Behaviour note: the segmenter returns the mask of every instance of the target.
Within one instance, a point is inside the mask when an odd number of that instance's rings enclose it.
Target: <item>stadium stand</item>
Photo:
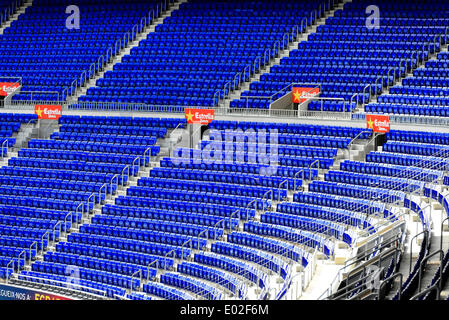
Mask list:
[[[69,31],[65,26],[67,0],[35,0],[27,2],[1,1],[0,76],[5,84],[18,83],[21,89],[4,98],[0,118],[0,284],[64,294],[72,299],[151,300],[262,300],[301,299],[356,300],[436,300],[447,296],[449,255],[446,226],[449,216],[449,131],[442,127],[400,126],[393,118],[386,134],[365,126],[366,113],[446,117],[448,3],[437,0],[427,2],[378,0],[382,18],[379,29],[366,26],[368,1],[284,1],[276,3],[261,1],[182,0],[177,3],[133,0],[128,3],[82,0],[83,27]],[[321,122],[316,118],[285,119],[267,112],[262,118],[256,111],[270,109],[273,101],[291,93],[294,86],[320,88],[316,101],[308,100],[307,110],[325,113],[354,113],[348,117]],[[207,124],[192,124],[179,114],[186,107],[216,108],[215,120]],[[41,113],[31,114],[38,101],[60,106],[63,114],[58,120],[43,119]],[[104,108],[123,112],[100,113]]]

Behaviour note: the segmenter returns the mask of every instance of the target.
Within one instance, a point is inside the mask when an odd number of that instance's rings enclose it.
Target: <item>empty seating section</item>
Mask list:
[[[391,87],[388,93],[382,95],[377,98],[377,102],[369,104],[365,106],[365,111],[372,113],[382,113],[406,115],[448,117],[449,113],[448,103],[449,101],[448,79],[449,65],[448,61],[449,57],[449,52],[440,52],[437,57],[426,62],[424,67],[421,67],[413,71],[413,75],[403,79],[401,84]]]
[[[118,39],[122,39],[122,45],[128,45],[130,38],[124,38],[124,34],[132,30],[133,26],[141,23],[141,18],[150,16],[151,11],[160,5],[159,1],[145,1],[133,0],[124,4],[117,0],[101,4],[92,0],[84,0],[77,3],[81,14],[80,25],[77,29],[68,29],[66,21],[69,17],[65,10],[73,2],[62,0],[35,0],[31,6],[5,29],[0,46],[0,59],[1,63],[0,76],[5,77],[22,77],[22,83],[21,92],[13,96],[13,100],[65,101],[68,95],[74,94],[75,88],[86,84],[86,80],[102,69],[112,56],[112,49]],[[13,48],[9,43],[14,43]]]
[[[80,97],[77,104],[70,106],[74,108],[93,108],[88,102],[121,103],[125,109],[127,104],[140,104],[171,106],[213,106],[217,104],[218,99],[228,95],[273,58],[279,54],[279,50],[295,39],[302,20],[306,18],[309,24],[315,22],[316,16],[312,13],[319,9],[321,2],[313,0],[308,2],[284,1],[276,4],[258,0],[254,2],[240,1],[213,1],[193,0],[183,4],[160,24],[127,55],[100,79],[96,82],[96,86],[88,89],[86,94]]]
[[[1,256],[14,258],[14,269],[20,269],[18,258],[32,259],[42,249],[46,248],[49,240],[58,240],[61,231],[66,231],[81,221],[81,213],[92,210],[94,203],[103,203],[109,194],[116,194],[119,185],[128,183],[129,176],[123,173],[125,168],[131,166],[130,175],[137,175],[141,166],[148,166],[151,158],[159,153],[160,147],[156,145],[157,139],[165,137],[167,130],[186,125],[184,120],[151,118],[62,116],[59,121],[61,130],[47,140],[31,139],[26,147],[18,151],[18,156],[10,158],[7,166],[1,168],[0,183],[0,215],[2,223],[1,233],[4,244]],[[182,233],[171,237],[149,224],[138,219],[93,215],[90,225],[81,225],[78,232],[69,234],[66,240],[57,243],[55,251],[45,253],[42,261],[33,263],[31,271],[21,273],[20,279],[63,286],[69,268],[77,268],[80,282],[74,288],[109,297],[124,296],[126,289],[141,287],[140,277],[131,278],[138,271],[143,278],[153,278],[156,273],[155,268],[146,267],[155,260],[159,267],[173,266],[173,259],[160,257],[175,249],[177,255],[189,256],[190,248],[177,249],[180,244],[189,239],[200,249],[205,243]],[[83,136],[71,133],[86,132],[86,128],[98,133],[99,140],[83,141]],[[139,156],[141,161],[134,161]]]
[[[392,3],[386,0],[376,1],[381,13],[381,22],[379,28],[369,28],[366,24],[371,22],[365,8],[373,4],[368,1],[362,0],[344,4],[343,10],[336,10],[335,15],[326,19],[326,24],[318,26],[317,31],[309,35],[307,41],[300,42],[297,49],[292,50],[288,57],[282,58],[280,64],[272,67],[269,73],[261,75],[260,80],[252,82],[249,89],[241,93],[241,99],[231,101],[231,108],[249,108],[268,109],[271,103],[292,89],[292,84],[297,87],[320,88],[320,97],[341,100],[331,100],[311,101],[308,105],[308,110],[321,111],[353,111],[357,103],[367,103],[371,97],[380,93],[383,87],[393,84],[393,79],[405,74],[406,70],[414,67],[430,54],[440,50],[441,45],[446,43],[445,35],[447,24],[447,3],[439,2],[424,3],[417,1],[401,1]],[[435,36],[442,36],[439,41],[435,41]]]

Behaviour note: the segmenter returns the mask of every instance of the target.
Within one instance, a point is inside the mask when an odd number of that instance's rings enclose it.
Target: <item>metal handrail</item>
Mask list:
[[[208,229],[204,229],[204,230],[199,233],[198,233],[197,237],[198,249],[200,249],[200,239],[203,234],[205,234],[208,240],[209,238],[210,240],[209,236]]]
[[[130,171],[130,169],[128,165],[124,167],[121,173],[122,183],[122,187],[124,187],[125,186],[124,171],[127,170],[127,176],[129,181]]]
[[[225,228],[225,219],[220,219],[222,220],[217,221],[217,223],[215,223],[213,229],[214,227],[214,240],[217,240],[216,231],[217,233],[218,226],[222,221],[223,225],[223,234],[224,236]]]
[[[64,228],[67,232],[67,219],[70,215],[70,226],[74,225],[73,224],[73,216],[72,212],[69,212],[64,218]]]
[[[248,78],[246,81],[244,77],[243,78],[243,82],[245,82],[250,81],[251,75],[252,74],[251,65],[247,65],[244,69],[243,72],[243,76],[244,76],[247,69],[248,69]]]
[[[150,154],[149,156],[146,157],[148,157],[149,161],[147,162],[146,161],[147,158],[145,157],[147,153],[151,152],[152,151],[152,149],[153,148],[149,147],[144,151],[143,156],[144,167],[146,167],[147,163],[150,163],[151,163],[151,153]],[[176,130],[178,127],[175,128],[175,129]],[[180,125],[179,123],[178,126]]]
[[[436,296],[436,300],[440,300],[440,294],[441,292],[438,286],[437,285],[433,285],[427,289],[417,294],[416,294],[409,299],[412,300],[416,300],[421,297],[430,292],[435,290],[437,292]]]
[[[406,59],[402,58],[401,60],[400,58],[399,67],[399,76],[403,75],[402,74],[401,69],[403,62],[405,65],[405,72],[407,73],[408,71]]]
[[[190,243],[190,247],[192,250],[193,246],[192,241],[193,240],[189,239],[188,240],[184,242],[181,246],[181,264],[184,258],[184,245]]]
[[[434,53],[438,52],[437,51],[437,48],[436,39],[439,38],[439,45],[441,46],[442,43],[441,38],[443,36],[439,35],[435,35],[433,40],[434,44]]]
[[[410,242],[410,257],[409,274],[411,273],[412,269],[412,254],[413,240],[422,234],[425,234],[425,238],[429,237],[428,236],[428,230],[423,230],[423,231],[417,234],[413,237],[412,238]]]
[[[105,59],[104,60],[104,55],[102,55],[98,58],[97,62],[97,66],[99,71],[103,70],[104,67],[104,63]],[[101,61],[101,68],[100,65],[100,59]]]
[[[156,259],[154,260],[148,264],[147,269],[147,283],[150,279],[150,272],[149,272],[151,265],[155,263],[156,265],[156,271],[157,273],[158,265],[159,260],[157,259]]]
[[[241,83],[241,72],[240,72],[238,73],[234,76],[233,82],[234,84],[234,88],[239,88]],[[238,83],[236,87],[236,79],[238,75]]]
[[[139,287],[138,286],[138,291],[140,291],[142,284],[142,270],[140,269],[138,270],[131,275],[130,290],[131,293],[133,290],[133,284],[135,275],[139,274],[140,278]]]
[[[62,226],[61,228],[62,222],[60,221],[58,221],[53,228],[52,232],[53,234],[53,240],[54,238],[56,242],[56,238],[57,240],[55,233],[56,233],[56,229],[59,225],[59,231],[61,235],[62,231]]]
[[[254,61],[253,66],[255,74],[256,73],[260,71],[261,69],[261,56],[257,56]],[[258,69],[256,69],[257,62],[258,60]]]
[[[427,260],[429,259],[437,254],[440,254],[440,265],[439,269],[440,277],[438,281],[438,288],[441,290],[442,273],[443,269],[443,262],[444,254],[443,250],[438,250],[434,252],[429,254],[425,257],[423,259],[420,264],[418,271],[418,288],[419,292],[421,289],[422,271],[423,265],[425,268]]]
[[[396,76],[395,71],[393,67],[390,67],[387,72],[387,83],[386,88],[388,89],[390,87],[389,80],[390,76],[390,72],[393,71],[393,83],[396,82]]]
[[[233,81],[228,81],[224,86],[222,90],[223,90],[223,99],[227,99],[226,98],[230,93],[231,95],[232,90],[231,83]],[[226,92],[226,87],[229,87],[228,92],[227,94]]]
[[[171,254],[173,253],[173,258],[177,257],[176,256],[176,253],[174,249],[172,250],[166,253],[168,254],[164,255],[164,269],[167,270],[168,270],[167,265],[167,257]]]
[[[369,84],[365,86],[363,90],[362,106],[363,105],[365,104],[365,98],[366,90],[369,86],[370,90],[369,93],[371,97],[371,84]]]
[[[50,242],[50,235],[48,231],[44,233],[41,238],[41,251],[44,251],[44,239],[46,235],[47,237],[47,244],[51,243]]]
[[[304,177],[305,173],[304,170],[301,170],[297,171],[294,175],[294,191],[298,190],[297,189],[297,175],[300,173],[302,173],[302,182],[304,182]]]
[[[84,210],[84,202],[81,202],[77,207],[75,211],[75,212],[77,215],[78,216],[78,210],[82,205],[82,210],[81,215],[82,217],[85,211]],[[66,229],[66,226],[64,226],[64,229]]]
[[[116,174],[111,178],[110,184],[111,190],[111,197],[113,193],[113,181],[115,177],[116,179],[116,186],[118,191],[119,183],[119,176],[120,175]]]
[[[5,139],[2,144],[1,147],[1,157],[3,160],[4,156],[7,156],[8,153],[9,143],[8,139]],[[6,147],[7,149],[6,154],[4,154],[4,151],[5,145],[6,143]]]
[[[29,262],[30,261],[31,263],[32,259],[32,250],[34,245],[36,252],[36,256],[38,252],[38,248],[37,241],[35,241],[33,242],[32,243],[29,248],[30,258]]]
[[[249,207],[252,205],[250,204],[256,203],[255,208],[256,212],[257,210],[257,202],[256,200],[258,199],[255,199],[253,200],[247,204],[246,209],[246,221],[249,221]]]
[[[286,179],[284,180],[279,184],[278,189],[278,199],[276,200],[281,201],[281,188],[283,184],[287,183],[286,192],[287,190],[287,198],[288,196],[288,189],[289,191],[288,185],[288,181],[290,180]]]
[[[216,90],[214,94],[213,99],[214,105],[215,103],[215,99],[218,93],[218,97],[217,104],[219,104],[221,100],[221,90]]]
[[[348,291],[348,289],[354,285],[354,281],[353,283],[349,284],[335,292],[333,295],[332,300],[338,300],[344,297],[346,297],[350,294],[360,289],[361,288],[356,286],[354,287]],[[360,279],[357,279],[356,282],[359,282],[367,279],[371,277],[373,275],[369,274],[364,276]],[[343,291],[344,291],[344,293],[340,293]]]
[[[95,207],[95,193],[93,193],[88,197],[87,202],[87,211],[88,213],[92,212],[90,210],[90,206],[91,202],[90,202],[92,197],[94,197],[93,202],[93,210]]]
[[[99,192],[99,200],[98,204],[101,204],[102,202],[101,195],[102,193],[101,194],[102,189],[104,189],[105,201],[107,198],[107,192],[108,192],[107,188],[107,184],[105,183],[100,187]],[[112,198],[112,191],[111,193],[111,200]]]
[[[378,300],[380,300],[382,290],[384,286],[385,286],[391,281],[398,277],[400,278],[399,287],[399,288],[402,288],[403,278],[403,274],[398,272],[383,280],[382,281],[380,284],[378,292]],[[401,289],[399,291],[398,300],[401,300]]]
[[[235,214],[237,213],[237,216],[240,223],[241,215],[240,209],[238,210],[237,210],[232,213],[231,212],[230,219],[230,225],[229,230],[232,230],[233,229],[232,224],[232,219],[233,219]]]
[[[352,95],[350,99],[350,107],[352,107],[353,102],[353,98],[356,97],[357,97],[356,102],[356,106],[358,106],[358,93],[356,93]]]
[[[449,216],[447,217],[446,218],[442,220],[441,224],[440,235],[440,250],[442,250],[443,246],[443,233],[444,223],[449,220]]]
[[[138,161],[139,162],[138,167],[139,169],[141,166],[141,158],[142,157],[138,156],[133,160],[132,164],[133,176],[135,176],[139,173],[137,172],[135,172],[136,161]]]
[[[264,194],[262,198],[262,211],[266,210],[265,209],[265,201],[264,201],[266,196],[270,193],[271,193],[271,200],[273,203],[273,190],[271,189],[269,190],[265,193]],[[256,206],[256,212],[257,210],[257,204]],[[268,199],[267,197],[267,201],[268,203]],[[272,206],[268,207],[269,208]]]
[[[376,97],[380,95],[381,94],[377,92],[378,86],[378,81],[381,80],[381,91],[383,87],[382,76],[380,76],[376,79],[375,84],[375,94],[374,96]]]

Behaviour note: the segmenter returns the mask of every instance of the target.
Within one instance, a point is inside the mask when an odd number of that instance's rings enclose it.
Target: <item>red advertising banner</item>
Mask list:
[[[185,111],[185,118],[187,119],[187,123],[196,124],[208,124],[214,120],[214,110],[212,109],[194,109],[186,108]]]
[[[308,99],[317,95],[320,93],[319,88],[312,88],[298,87],[294,87],[292,88],[293,98],[293,103],[302,103],[308,100]]]
[[[62,110],[60,105],[35,105],[35,114],[37,114],[39,119],[46,119],[55,120],[60,118],[62,113]]]
[[[367,128],[373,130],[373,132],[385,133],[389,132],[390,127],[389,120],[389,116],[387,115],[371,115],[367,114],[366,117],[367,124]]]
[[[0,96],[6,96],[15,91],[20,85],[19,83],[7,82],[0,82]]]

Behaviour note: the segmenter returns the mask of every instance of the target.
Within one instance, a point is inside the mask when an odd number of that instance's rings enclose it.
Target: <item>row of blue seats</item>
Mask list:
[[[449,108],[442,106],[428,106],[430,105],[422,106],[416,106],[400,104],[379,104],[373,103],[365,106],[365,112],[370,113],[376,113],[385,114],[383,113],[392,114],[405,114],[418,116],[449,117]]]
[[[390,152],[371,152],[365,156],[367,162],[392,164],[405,166],[409,167],[412,166],[433,170],[447,170],[449,163],[445,158],[441,157],[435,157],[418,155],[402,154],[398,154]],[[440,155],[444,156],[443,154]]]
[[[131,277],[111,273],[82,267],[77,267],[77,276],[80,279],[91,280],[89,281],[99,282],[128,289],[131,288],[131,283],[134,290],[140,286],[140,279],[135,279],[131,282]],[[43,261],[37,261],[32,264],[32,271],[40,272],[50,274],[62,275],[66,275],[68,268],[67,266],[63,264]]]
[[[88,133],[105,134],[125,134],[143,136],[154,136],[158,138],[164,138],[167,132],[167,128],[150,127],[150,128],[138,126],[114,125],[94,125],[92,124],[88,125],[82,124],[64,124],[59,127],[60,132]]]
[[[103,203],[106,199],[106,195],[102,194],[92,193],[80,191],[67,191],[51,189],[37,188],[30,187],[10,186],[0,186],[0,195],[9,195],[25,197],[39,195],[43,200],[44,198],[51,199],[58,199],[74,201],[87,201],[93,194],[93,200],[96,203]]]
[[[263,273],[263,271],[247,263],[245,263],[238,259],[229,258],[229,257],[211,252],[202,252],[194,254],[194,260],[195,262],[221,269],[241,276],[241,277],[245,278],[254,283],[259,287],[263,289],[268,285],[268,277],[266,273]]]
[[[67,253],[78,255],[87,256],[91,258],[100,258],[112,261],[125,262],[148,267],[147,266],[155,261],[158,268],[171,268],[174,264],[173,258],[147,254],[129,251],[110,248],[106,248],[94,245],[90,245],[78,243],[60,242],[56,244],[56,252]]]
[[[153,219],[132,218],[126,217],[97,215],[92,218],[92,223],[113,226],[137,228],[138,229],[159,231],[163,232],[196,236],[201,235],[202,237],[213,238],[220,238],[223,234],[224,219],[218,221],[217,226],[208,226],[185,223],[180,222],[174,224],[170,221],[165,221]],[[179,249],[179,254],[181,253],[181,249]]]
[[[180,127],[184,128],[187,123],[186,119],[180,118],[164,118],[142,117],[102,116],[90,116],[68,115],[62,115],[58,121],[60,125],[67,124],[77,124],[100,125],[105,125],[122,126],[149,127],[155,128],[156,127],[175,128],[179,125]]]
[[[127,155],[122,155],[103,153],[81,152],[67,151],[63,151],[59,150],[57,151],[41,149],[29,149],[23,148],[18,151],[18,157],[22,158],[21,160],[51,159],[52,160],[64,160],[81,162],[94,163],[105,163],[128,164],[132,165],[137,156]],[[136,164],[143,165],[143,159],[142,163],[138,162]]]
[[[251,248],[247,248],[239,245],[226,242],[216,242],[211,244],[211,251],[218,254],[224,255],[241,259],[254,263],[267,269],[277,273],[284,279],[287,277],[290,272],[288,264],[283,261],[283,260],[272,255],[256,249]]]
[[[321,235],[305,231],[298,232],[298,229],[293,228],[285,226],[275,225],[266,223],[251,221],[244,224],[244,231],[262,236],[269,236],[283,239],[288,241],[305,245],[312,248],[319,248],[327,255],[332,255],[333,251],[333,242],[327,241],[325,237]]]
[[[244,298],[246,295],[246,289],[243,283],[235,277],[229,274],[222,271],[205,266],[194,263],[186,262],[177,265],[177,270],[179,273],[204,279],[214,283],[228,290],[234,294],[238,298]]]
[[[42,244],[42,239],[45,238],[49,241],[57,241],[61,233],[59,229],[48,231],[46,229],[30,228],[26,227],[24,228],[20,226],[0,226],[0,233],[2,236],[15,238],[18,239],[24,238],[29,239],[33,239]]]
[[[144,283],[142,288],[143,292],[165,299],[170,300],[195,300],[193,296],[189,294],[182,290],[179,290],[170,286],[161,283],[153,282]]]
[[[173,273],[165,273],[160,276],[160,281],[165,284],[177,287],[192,292],[197,295],[201,296],[208,300],[222,300],[222,293],[218,289],[207,284],[201,281],[193,279],[189,277],[183,276],[179,274]]]
[[[354,211],[349,210],[338,207],[325,207],[321,206],[302,203],[278,203],[276,211],[280,213],[285,213],[291,215],[309,217],[313,218],[315,220],[326,220],[333,221],[351,226],[362,226],[363,228],[370,227],[370,222],[369,224],[368,220],[365,214],[357,213],[355,209],[360,209],[356,207],[356,203],[354,203]]]
[[[125,168],[129,168],[129,175],[136,175],[138,171],[138,166],[131,166],[111,164],[100,164],[80,161],[60,160],[48,160],[37,158],[17,158],[13,157],[8,160],[8,166],[13,167],[35,168],[50,169],[58,169],[76,171],[80,171],[97,172],[115,174],[122,174]]]
[[[336,156],[339,151],[335,148],[312,147],[294,146],[290,146],[266,143],[238,142],[222,142],[207,140],[202,140],[199,145],[201,149],[211,150],[223,150],[225,151],[254,153],[269,154],[271,153],[286,156],[290,155],[291,156],[313,158],[332,158]],[[165,162],[171,159],[164,158]]]
[[[410,131],[390,130],[386,135],[387,141],[401,141],[414,142],[436,144],[440,144],[449,145],[449,134],[441,132],[432,132],[414,131]]]
[[[150,177],[190,180],[197,181],[222,182],[221,183],[248,185],[255,185],[272,188],[278,188],[285,185],[288,189],[292,190],[300,188],[303,185],[302,176],[296,173],[303,171],[298,168],[294,169],[278,169],[277,175],[273,176],[272,170],[261,170],[260,172],[253,174],[236,174],[231,171],[229,172],[217,172],[206,170],[171,169],[169,168],[155,168],[150,171]],[[305,179],[309,179],[318,175],[317,171],[310,171],[304,170],[304,175]]]
[[[312,204],[318,206],[332,208],[336,208],[368,214],[374,214],[380,212],[384,217],[393,214],[387,210],[385,204],[378,202],[372,203],[374,202],[364,199],[360,199],[332,194],[317,193],[311,192],[301,192],[293,195],[293,201],[303,204]],[[279,204],[277,211],[282,205],[284,204]],[[290,205],[295,206],[292,202]],[[307,211],[307,208],[303,209]]]
[[[449,152],[449,146],[436,145],[420,143],[401,142],[393,141],[394,142],[389,141],[383,145],[383,151],[390,152],[395,152],[399,153],[415,155],[434,156],[440,157],[444,158]]]
[[[358,185],[365,186],[374,187],[382,189],[388,189],[404,191],[409,191],[411,192],[421,188],[424,186],[424,182],[416,181],[412,181],[410,182],[408,178],[388,177],[378,176],[374,175],[350,172],[342,171],[328,171],[325,175],[325,181],[336,182],[340,182],[346,184]]]
[[[99,143],[111,143],[125,145],[129,144],[136,145],[152,145],[156,144],[157,138],[155,137],[145,137],[126,135],[95,134],[69,133],[65,133],[55,132],[50,135],[50,139],[56,140],[73,141],[87,141]]]
[[[46,209],[50,209],[66,211],[76,211],[80,203],[66,200],[52,199],[43,199],[37,196],[35,197],[27,196],[29,197],[7,195],[8,196],[0,196],[0,204],[9,205],[19,206],[24,207],[32,207]],[[86,213],[93,210],[94,203],[93,202],[88,205],[85,202],[83,206]]]
[[[190,248],[182,248],[166,244],[159,243],[143,242],[139,240],[135,240],[111,237],[107,236],[100,236],[92,234],[74,233],[75,234],[68,234],[67,241],[71,243],[78,244],[96,245],[105,248],[111,248],[147,254],[151,254],[161,256],[165,256],[173,251],[172,256],[179,258],[187,258],[190,254]]]
[[[166,232],[150,231],[139,229],[135,227],[125,228],[127,227],[117,227],[108,225],[96,224],[92,224],[88,225],[82,225],[80,228],[80,233],[107,236],[111,237],[138,240],[144,242],[152,242],[172,245],[180,247],[187,242],[188,242],[189,247],[200,249],[204,248],[207,244],[207,240],[193,237],[175,234],[167,234]]]
[[[230,217],[232,213],[212,207],[207,208],[209,209],[201,212],[193,211],[177,211],[173,210],[148,208],[133,208],[105,205],[102,210],[103,214],[111,216],[118,216],[134,218],[141,218],[177,222],[210,226],[214,226],[223,219],[224,221],[225,228],[230,229],[234,229],[238,224],[238,220],[234,219],[222,218],[223,217]],[[239,216],[235,215],[235,217],[240,217],[244,218],[247,217],[246,212],[242,212]],[[254,216],[254,212],[248,212],[248,216]],[[135,227],[131,220],[131,226]]]
[[[340,169],[344,171],[368,174],[380,175],[384,176],[404,178],[409,178],[426,182],[430,182],[434,181],[443,176],[441,172],[428,169],[393,165],[389,165],[378,163],[374,163],[358,162],[346,160],[340,163]]]
[[[345,227],[334,222],[322,220],[318,220],[313,218],[303,217],[280,213],[274,212],[265,212],[261,217],[260,221],[264,223],[286,226],[302,230],[314,232],[329,235],[342,240],[345,233]]]
[[[1,205],[0,208],[0,216],[9,216],[22,217],[32,219],[36,219],[35,222],[48,220],[56,221],[60,222],[60,230],[65,232],[69,230],[71,222],[76,223],[81,222],[82,215],[81,213],[71,212],[52,210],[45,210],[34,208],[19,207],[15,206]],[[38,223],[28,227],[33,228],[42,229],[42,225]]]
[[[192,182],[184,180],[155,178],[151,178],[143,178],[139,179],[137,186],[166,189],[177,189],[187,191],[194,191],[218,194],[224,194],[262,198],[267,192],[272,191],[274,200],[279,200],[287,198],[287,190],[278,190],[269,188],[250,186],[236,186],[231,184],[200,182]]]
[[[44,261],[49,262],[68,265],[66,268],[67,271],[74,268],[72,266],[99,270],[118,274],[122,274],[130,276],[134,273],[139,270],[142,272],[142,276],[146,278],[148,277],[153,278],[156,274],[156,270],[153,268],[148,269],[144,267],[131,264],[121,263],[112,262],[107,260],[74,255],[72,254],[63,254],[63,253],[48,251],[44,256]],[[77,268],[76,271],[80,271]]]
[[[133,202],[135,201],[145,203],[147,199],[161,199],[186,201],[229,205],[239,207],[244,207],[251,206],[260,209],[269,207],[271,203],[269,200],[262,200],[257,198],[251,197],[228,195],[215,195],[204,192],[187,193],[182,191],[162,190],[160,188],[140,187],[131,187],[127,189],[127,200]],[[121,195],[116,200],[116,204],[120,205],[124,199]],[[252,201],[256,200],[255,203]]]
[[[69,141],[59,141],[45,140],[31,139],[28,144],[28,148],[45,149],[69,150],[73,150],[95,152],[117,153],[126,154],[143,155],[148,149],[151,151],[148,155],[154,156],[158,154],[160,150],[160,146],[156,146],[126,145],[117,145],[113,143],[93,143],[89,142]]]
[[[301,248],[295,246],[295,245],[272,239],[251,234],[240,232],[234,232],[227,235],[227,241],[231,243],[247,246],[269,252],[283,256],[288,258],[293,261],[301,263],[305,267],[307,266],[309,257],[307,253]]]
[[[309,191],[313,192],[326,193],[341,195],[357,198],[367,199],[372,200],[376,200],[388,203],[393,203],[404,199],[405,195],[403,191],[397,191],[393,190],[383,189],[376,187],[359,186],[333,182],[325,181],[313,181],[309,186]]]
[[[76,181],[96,183],[110,183],[115,182],[118,184],[126,184],[128,180],[128,176],[125,175],[115,176],[115,178],[113,174],[103,174],[88,172],[84,172],[64,170],[38,169],[15,167],[0,167],[0,175],[4,176],[25,177],[35,178],[50,179],[58,179],[66,181]]]
[[[295,145],[312,146],[321,147],[342,148],[346,148],[351,141],[351,138],[339,137],[322,137],[302,135],[299,136],[294,134],[273,134],[269,131],[266,136],[266,143],[275,143],[283,145]],[[210,130],[210,140],[215,140],[221,132],[221,137],[220,141],[232,142],[234,141],[238,142],[253,141],[255,142],[257,138],[257,134],[255,133],[251,135],[245,132],[236,131],[231,133],[232,132]],[[232,140],[228,141],[230,137]]]

